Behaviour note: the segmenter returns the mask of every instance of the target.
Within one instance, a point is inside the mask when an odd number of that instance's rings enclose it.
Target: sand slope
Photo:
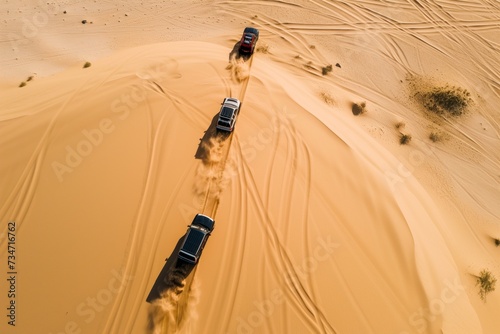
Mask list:
[[[138,6],[59,4],[46,14],[49,21],[18,52],[18,61],[3,52],[2,64],[9,65],[0,95],[0,218],[2,223],[1,258],[6,259],[7,222],[17,222],[18,292],[17,327],[0,324],[3,333],[373,333],[496,333],[499,325],[496,313],[500,306],[498,291],[489,294],[486,303],[479,299],[474,276],[485,268],[500,278],[499,253],[492,238],[499,238],[500,148],[498,65],[498,37],[493,32],[500,22],[496,3],[398,2],[388,9],[387,4],[367,2],[225,2],[208,4],[217,17],[190,3]],[[217,224],[200,263],[186,282],[182,295],[168,294],[156,310],[144,301],[162,266],[197,211],[215,216]],[[467,88],[474,100],[467,114],[458,119],[436,119],[428,116],[412,97],[416,88],[448,84]],[[92,57],[92,66],[84,70],[74,57],[86,47],[75,42],[74,49],[45,47],[65,38],[61,30],[74,13],[87,14],[93,25],[68,27],[71,34],[86,28],[84,40],[101,40],[85,58]],[[223,139],[213,134],[214,118],[225,95],[241,98],[243,105],[234,135]],[[245,62],[230,55],[243,26],[251,22],[262,30],[259,46],[267,46]],[[38,76],[20,89],[13,79],[30,75],[20,72],[36,63],[29,54],[58,55],[44,60]],[[9,33],[16,33],[23,16],[9,15],[4,24]],[[351,111],[352,102],[366,101],[368,113],[355,117]],[[409,145],[399,145],[399,131],[413,135]],[[32,14],[28,8],[19,9],[29,18],[44,11],[40,4]],[[110,40],[120,46],[140,45],[111,53]],[[322,76],[321,67],[338,62],[330,74]],[[428,139],[430,132],[440,133],[442,140],[434,143]],[[115,11],[127,22],[126,28],[116,22]],[[396,122],[406,124],[397,131]]]

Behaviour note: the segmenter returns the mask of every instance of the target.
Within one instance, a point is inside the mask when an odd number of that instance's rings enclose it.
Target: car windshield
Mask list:
[[[199,225],[191,225],[191,228],[208,233],[209,231],[206,227]]]
[[[223,107],[220,113],[220,116],[227,118],[231,118],[233,114],[234,109],[227,107]]]

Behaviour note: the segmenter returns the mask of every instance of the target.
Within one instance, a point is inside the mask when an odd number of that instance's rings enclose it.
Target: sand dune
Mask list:
[[[8,297],[6,284],[0,299],[4,309],[16,301],[16,327],[1,321],[1,333],[483,333],[498,333],[499,291],[489,293],[485,302],[479,298],[475,277],[483,268],[500,278],[500,254],[494,240],[500,238],[500,132],[499,41],[500,7],[493,1],[338,2],[322,1],[232,1],[165,3],[3,2],[5,18],[2,23],[0,102],[0,256],[7,264],[9,221],[16,222],[16,297]],[[152,305],[145,302],[154,281],[195,214],[200,212],[213,216],[218,221],[199,264],[184,281],[177,282]],[[433,116],[417,100],[420,93],[448,85],[469,91],[471,100],[464,116]],[[235,133],[226,137],[215,132],[215,121],[223,97],[234,96],[243,102]],[[243,28],[251,24],[261,30],[258,50],[249,60],[237,56],[237,42]],[[367,112],[354,117],[351,104],[365,101]],[[398,143],[401,133],[412,135],[408,145]],[[321,70],[329,64],[332,70],[324,75]]]

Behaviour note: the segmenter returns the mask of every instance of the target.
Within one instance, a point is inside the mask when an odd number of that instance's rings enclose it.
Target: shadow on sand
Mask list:
[[[194,268],[196,266],[181,261],[177,261],[177,256],[186,235],[185,233],[178,241],[171,255],[166,260],[165,264],[157,278],[146,300],[147,302],[151,303],[162,297],[162,293],[167,290],[173,288],[179,288],[183,287],[183,281],[187,278]]]
[[[252,55],[248,55],[242,54],[239,52],[240,44],[241,41],[239,41],[235,43],[230,53],[229,52],[229,57],[228,61],[231,62],[231,61],[236,59],[237,60],[241,58],[242,59],[246,62],[251,56]]]
[[[223,131],[217,131],[216,126],[217,126],[218,116],[218,112],[212,119],[211,123],[207,130],[204,132],[204,136],[200,140],[197,150],[195,154],[195,158],[201,160],[205,163],[209,162],[210,154],[210,150],[214,144],[212,139],[219,138],[224,140],[231,134]]]

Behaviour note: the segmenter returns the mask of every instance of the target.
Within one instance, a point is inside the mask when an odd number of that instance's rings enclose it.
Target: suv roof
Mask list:
[[[187,231],[182,245],[179,251],[178,256],[179,259],[189,263],[196,264],[210,235],[214,228],[215,222],[212,218],[202,214],[197,214],[189,226]]]
[[[217,129],[219,130],[232,132],[241,104],[241,103],[237,98],[226,97],[223,101],[221,108],[219,112],[219,115],[217,123]]]
[[[185,239],[185,241],[182,247],[182,251],[193,255],[197,253],[200,246],[206,234],[206,233],[202,232],[202,231],[195,228],[190,228],[190,229]]]

